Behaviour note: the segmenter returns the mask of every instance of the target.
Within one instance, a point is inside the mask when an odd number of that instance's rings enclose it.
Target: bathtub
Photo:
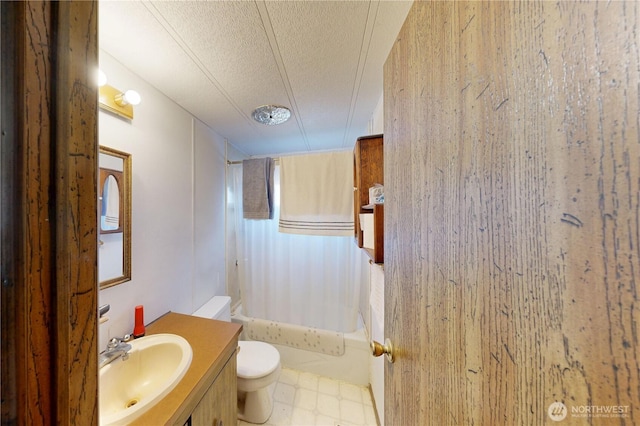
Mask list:
[[[363,386],[369,386],[369,366],[371,357],[368,338],[364,327],[360,319],[358,328],[355,332],[347,333],[339,333],[313,329],[306,330],[317,330],[318,334],[325,334],[332,338],[336,338],[329,335],[340,335],[340,339],[343,343],[339,351],[339,355],[332,354],[335,348],[316,348],[319,350],[309,350],[291,345],[278,343],[268,339],[261,339],[273,345],[280,353],[282,367],[307,372]],[[243,324],[242,340],[253,340],[249,334],[255,335],[255,333],[247,333],[256,322],[264,323],[266,321],[244,316],[241,307],[237,307],[232,314],[232,322]],[[305,338],[300,334],[305,332],[304,327],[282,323],[269,322],[273,325],[277,325],[280,340],[288,340],[289,336],[293,340]]]

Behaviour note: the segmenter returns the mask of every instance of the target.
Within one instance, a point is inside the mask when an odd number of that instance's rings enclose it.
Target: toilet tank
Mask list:
[[[230,322],[231,318],[230,306],[231,298],[227,296],[214,296],[195,312],[191,315],[195,316],[223,321]]]

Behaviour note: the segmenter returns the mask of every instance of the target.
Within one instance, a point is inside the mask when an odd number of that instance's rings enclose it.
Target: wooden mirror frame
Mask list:
[[[132,178],[131,171],[132,167],[131,154],[104,146],[99,146],[99,153],[109,155],[123,160],[123,169],[118,179],[121,203],[120,204],[121,220],[120,227],[115,231],[102,231],[98,222],[99,238],[104,234],[109,234],[122,232],[123,236],[123,268],[122,275],[99,282],[99,289],[103,289],[117,285],[131,280],[131,196]],[[100,171],[98,193],[102,194],[102,187],[103,179],[101,178],[104,168],[100,167]],[[98,201],[99,212],[101,207],[101,198]],[[102,245],[101,239],[98,244]],[[98,219],[100,218],[100,214],[98,214]]]

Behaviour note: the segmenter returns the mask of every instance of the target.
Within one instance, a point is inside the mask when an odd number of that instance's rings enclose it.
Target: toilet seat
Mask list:
[[[275,371],[278,367],[280,363],[280,356],[278,351],[271,345],[263,342],[255,341],[238,341],[240,349],[237,356],[237,374],[238,378],[247,379],[254,379],[263,377]]]

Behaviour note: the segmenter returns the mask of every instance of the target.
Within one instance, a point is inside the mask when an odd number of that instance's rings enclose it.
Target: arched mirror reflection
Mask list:
[[[100,289],[105,288],[131,280],[131,158],[130,154],[107,147],[101,146],[99,157],[98,204],[99,218],[99,237],[98,266]]]
[[[122,180],[122,172],[118,171],[101,168],[100,173],[101,190],[100,197],[101,202],[100,215],[100,227],[101,233],[118,232],[122,232],[122,219],[121,221],[123,203],[121,201],[120,185]]]

